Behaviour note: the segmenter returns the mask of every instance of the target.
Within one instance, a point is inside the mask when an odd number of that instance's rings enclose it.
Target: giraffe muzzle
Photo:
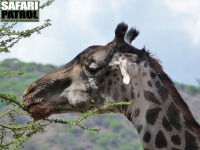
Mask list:
[[[33,116],[34,120],[38,120],[47,118],[48,117],[52,114],[53,110],[52,104],[50,103],[40,103],[31,105],[28,107],[27,108],[28,114],[29,112],[32,118]]]

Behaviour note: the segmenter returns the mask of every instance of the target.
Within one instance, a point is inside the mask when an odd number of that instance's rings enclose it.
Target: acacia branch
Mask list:
[[[117,106],[124,105],[128,105],[131,103],[129,102],[117,102],[115,103],[110,103],[106,105],[96,109],[88,111],[84,114],[83,113],[82,117],[78,118],[77,120],[73,121],[74,123],[79,122],[81,122],[83,120],[88,119],[86,118],[92,115],[96,114],[100,111],[104,111],[112,107]]]
[[[22,125],[9,125],[1,124],[0,122],[0,126],[4,128],[6,128],[12,130],[18,130],[27,129],[27,130],[33,127],[34,126],[39,124],[42,123],[42,120],[40,120],[36,122],[33,121],[29,123]]]
[[[0,119],[1,118],[6,115],[12,112],[15,112],[19,114],[26,115],[28,114],[24,112],[20,112],[20,111],[16,109],[12,109],[10,110],[9,110],[0,115]]]
[[[29,37],[34,33],[40,33],[41,30],[51,25],[50,21],[48,18],[43,25],[30,29],[28,29],[24,31],[14,31],[16,30],[12,31],[8,30],[9,27],[6,27],[7,24],[3,24],[5,25],[2,27],[1,35],[0,38],[8,36],[8,38],[4,40],[3,39],[0,43],[0,52],[9,52],[9,50],[8,49],[13,47],[16,43],[23,38],[25,38]]]
[[[97,109],[91,110],[82,115],[81,117],[71,122],[66,121],[61,119],[44,119],[45,121],[49,121],[51,124],[52,122],[57,123],[66,124],[72,126],[70,125],[75,125],[79,127],[84,130],[86,130],[98,132],[101,130],[99,129],[91,128],[83,126],[80,122],[86,119],[90,116],[96,114],[100,111],[104,111],[112,107],[117,106],[124,105],[128,105],[131,103],[129,102],[119,102],[115,103],[110,103],[104,106]]]
[[[2,93],[0,93],[0,99],[4,100],[10,104],[10,103],[14,103],[16,105],[20,108],[24,110],[26,110],[26,109],[20,102],[15,99],[17,98],[13,96],[8,94]]]
[[[1,76],[14,75],[18,75],[22,76],[23,74],[23,72],[19,71],[8,71],[10,72],[6,72],[0,73],[0,78]]]

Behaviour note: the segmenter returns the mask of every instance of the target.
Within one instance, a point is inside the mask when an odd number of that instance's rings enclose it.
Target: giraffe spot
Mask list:
[[[184,116],[185,123],[184,121],[185,125],[185,127],[192,131],[194,131],[193,128],[199,128],[199,124],[194,120],[191,118],[187,118],[189,117]]]
[[[182,150],[177,148],[176,148],[172,148],[172,150]]]
[[[134,96],[134,92],[131,92],[131,99],[134,99],[135,95]]]
[[[129,102],[129,99],[128,98],[124,98],[125,103],[126,102]]]
[[[118,69],[116,68],[113,70],[116,74],[118,71]]]
[[[167,141],[164,134],[160,129],[156,135],[155,142],[156,147],[159,148],[166,148],[167,146]]]
[[[152,64],[153,63],[149,63],[149,66],[154,69],[154,68]]]
[[[132,122],[132,113],[128,112],[126,115],[127,119]]]
[[[144,90],[144,96],[146,100],[150,101],[159,105],[161,104],[157,98],[156,98],[155,94],[149,91]]]
[[[151,149],[145,148],[143,149],[145,150],[149,150]]]
[[[138,99],[140,97],[140,93],[138,93],[137,95]]]
[[[172,127],[170,123],[169,122],[166,117],[163,117],[162,122],[163,127],[168,131],[172,131]]]
[[[108,69],[105,73],[105,76],[110,76],[110,71]]]
[[[151,133],[147,131],[144,135],[143,137],[143,141],[147,143],[149,143],[151,139]]]
[[[83,108],[86,107],[86,103],[84,102],[80,102],[76,104],[75,107],[79,108]]]
[[[143,72],[142,75],[144,77],[148,74],[145,72]]]
[[[121,85],[121,89],[124,94],[126,91],[126,89],[124,85]]]
[[[107,88],[107,92],[108,94],[111,90],[110,86],[108,86]]]
[[[118,76],[117,78],[118,82],[120,80]]]
[[[97,78],[97,80],[99,83],[103,83],[105,78],[103,76],[99,76],[101,77]]]
[[[151,109],[148,109],[146,113],[146,116],[145,116],[148,123],[152,125],[154,125],[158,117],[159,113],[161,110],[161,108],[155,108]]]
[[[117,77],[117,73],[115,73],[114,72],[113,77]]]
[[[163,86],[163,84],[161,87],[160,81],[157,81],[156,84],[155,84],[158,90],[158,93],[164,102],[168,97],[169,93],[168,89]]]
[[[144,65],[144,67],[147,67],[147,62],[145,62]]]
[[[181,127],[180,122],[180,114],[178,108],[176,107],[174,103],[171,103],[167,111],[167,116],[171,125],[175,128],[180,131]]]
[[[112,80],[110,79],[108,83],[108,85],[112,86],[110,85],[112,85]]]
[[[113,93],[113,99],[116,100],[118,99],[119,95],[119,93],[117,89],[115,89]]]
[[[152,85],[151,81],[148,81],[147,83],[149,87],[152,87]]]
[[[157,75],[153,72],[151,72],[151,76],[153,80],[156,76]]]
[[[138,133],[140,134],[143,128],[143,125],[139,125],[137,128]]]
[[[196,139],[192,134],[187,131],[185,131],[185,146],[186,144],[185,150],[197,150],[200,148],[197,146]]]
[[[138,117],[140,113],[140,109],[138,107],[135,111],[135,118],[137,118]]]
[[[156,88],[160,88],[161,86],[160,81],[156,81],[156,85],[155,83]]]
[[[135,85],[137,86],[138,84],[136,81]]]
[[[172,144],[179,145],[181,144],[181,139],[179,135],[174,135],[171,137],[171,141],[174,143]]]

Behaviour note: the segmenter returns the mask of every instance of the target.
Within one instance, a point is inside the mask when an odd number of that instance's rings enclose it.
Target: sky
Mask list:
[[[104,45],[111,41],[114,37],[114,31],[118,23],[123,22],[127,23],[130,27],[134,27],[140,31],[139,35],[132,44],[136,47],[142,49],[144,46],[161,61],[165,72],[175,81],[187,84],[198,85],[195,79],[200,78],[200,8],[200,0],[114,0],[103,0],[99,1],[93,0],[57,0],[50,6],[40,11],[40,23],[18,23],[18,29],[22,30],[41,25],[48,17],[53,25],[41,31],[41,34],[35,34],[29,38],[22,40],[10,50],[10,53],[1,53],[0,57],[0,61],[9,58],[17,58],[25,62],[35,62],[45,64],[51,64],[59,66],[65,64],[75,57],[79,53],[90,45]]]

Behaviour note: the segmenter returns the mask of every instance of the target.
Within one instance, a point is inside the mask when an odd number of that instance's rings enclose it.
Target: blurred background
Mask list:
[[[42,30],[41,34],[36,34],[26,39],[22,40],[10,50],[10,53],[1,53],[0,58],[0,71],[19,70],[24,72],[24,77],[10,77],[6,81],[0,77],[0,91],[9,91],[21,98],[22,93],[29,84],[53,69],[68,62],[84,49],[92,45],[104,45],[111,41],[114,37],[114,31],[118,23],[123,21],[129,25],[129,28],[134,27],[140,31],[140,34],[132,44],[136,47],[141,49],[145,46],[153,55],[161,61],[165,71],[172,78],[181,94],[191,109],[196,119],[200,119],[200,108],[199,104],[200,96],[200,23],[200,0],[148,0],[103,0],[99,1],[91,0],[60,0],[55,2],[46,9],[40,11],[40,23],[19,23],[17,29],[27,29],[42,24],[47,18],[51,19],[52,26]],[[72,128],[59,125],[53,125],[47,128],[44,133],[35,135],[30,141],[26,143],[22,149],[29,150],[39,150],[52,149],[63,150],[67,149],[72,150],[83,150],[87,149],[102,150],[108,149],[109,150],[115,149],[123,150],[142,149],[137,133],[127,119],[121,115],[107,114],[109,115],[97,115],[89,118],[84,124],[88,126],[102,129],[99,134],[72,127]],[[73,114],[64,114],[56,116],[58,117],[71,119],[76,118],[81,115]],[[2,112],[5,109],[0,102],[0,108]]]

